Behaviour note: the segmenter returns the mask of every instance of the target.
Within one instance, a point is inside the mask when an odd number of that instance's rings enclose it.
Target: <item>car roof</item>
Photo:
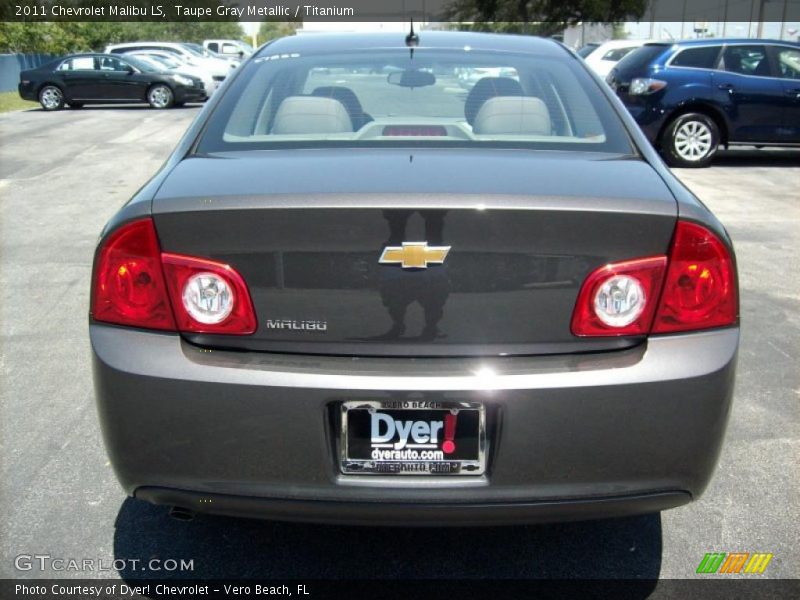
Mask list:
[[[118,54],[100,53],[77,53],[65,56],[59,60],[61,61],[66,60],[73,58],[88,57],[94,57],[111,58],[118,59],[122,56]]]
[[[604,42],[598,46],[598,49],[604,48],[627,47],[637,45],[643,45],[650,42],[650,40],[611,40]]]
[[[682,47],[703,46],[710,46],[728,44],[750,44],[754,45],[765,44],[778,44],[792,46],[800,48],[800,43],[786,40],[755,38],[707,38],[705,39],[677,40],[665,40],[649,42],[650,45],[660,45],[669,46],[678,45]]]
[[[109,48],[119,48],[135,46],[146,45],[154,45],[172,47],[179,47],[184,46],[184,43],[178,42],[149,41],[148,41],[138,41],[134,42],[130,42],[110,44],[106,46]]]
[[[418,48],[444,48],[451,49],[468,47],[473,50],[485,50],[515,52],[529,52],[534,51],[541,55],[562,56],[566,55],[563,44],[553,39],[522,35],[467,32],[453,32],[423,31],[418,33],[419,39]],[[270,55],[276,52],[329,52],[384,48],[406,48],[406,34],[401,32],[391,33],[381,32],[379,33],[313,33],[294,35],[278,39],[261,47],[255,55],[260,56]]]

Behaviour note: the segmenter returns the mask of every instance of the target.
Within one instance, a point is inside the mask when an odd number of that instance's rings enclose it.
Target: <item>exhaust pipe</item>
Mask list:
[[[172,506],[169,511],[169,516],[176,520],[184,522],[188,522],[193,520],[195,515],[194,511],[183,507],[176,506]]]

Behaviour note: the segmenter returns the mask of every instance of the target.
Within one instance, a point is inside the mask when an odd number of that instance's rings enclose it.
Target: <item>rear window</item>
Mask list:
[[[643,73],[647,68],[651,62],[663,53],[669,46],[662,44],[647,44],[629,53],[620,60],[616,67],[617,72],[621,74],[632,74],[633,77]]]
[[[711,47],[689,48],[680,51],[671,61],[669,66],[711,69],[716,68],[721,47],[719,46],[713,46]]]
[[[214,112],[197,149],[202,152],[288,147],[404,145],[501,145],[625,153],[633,152],[624,129],[609,103],[585,70],[565,53],[563,59],[535,55],[456,49],[417,49],[412,55],[407,48],[320,55],[268,54],[269,48],[244,66]]]
[[[639,47],[637,46],[632,46],[628,47],[611,49],[603,55],[602,60],[612,61],[615,62],[620,60],[628,54]]]

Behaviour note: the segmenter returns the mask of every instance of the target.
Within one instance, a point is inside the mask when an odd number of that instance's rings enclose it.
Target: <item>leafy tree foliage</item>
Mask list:
[[[283,37],[295,34],[296,30],[302,25],[302,21],[278,21],[269,20],[262,22],[257,35],[259,45],[277,38]]]
[[[215,22],[140,22],[0,22],[0,53],[40,53],[63,54],[85,51],[101,51],[106,44],[142,40],[189,42],[201,42],[205,39],[217,38],[226,39],[240,39],[244,33],[237,21]]]

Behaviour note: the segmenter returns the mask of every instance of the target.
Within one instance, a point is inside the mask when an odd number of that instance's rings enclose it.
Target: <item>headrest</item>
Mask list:
[[[292,96],[284,99],[277,110],[272,129],[272,134],[321,134],[344,133],[352,132],[353,128],[351,120],[343,104],[338,100],[331,98],[308,96]]]
[[[469,93],[465,101],[465,118],[469,124],[474,125],[474,121],[476,116],[483,105],[488,99],[499,96],[522,96],[523,92],[519,82],[513,79],[506,77],[484,77],[477,81]]]
[[[499,96],[486,101],[475,118],[473,129],[474,134],[485,134],[502,135],[507,134],[552,135],[551,122],[547,107],[541,99],[529,96],[523,97]]]

